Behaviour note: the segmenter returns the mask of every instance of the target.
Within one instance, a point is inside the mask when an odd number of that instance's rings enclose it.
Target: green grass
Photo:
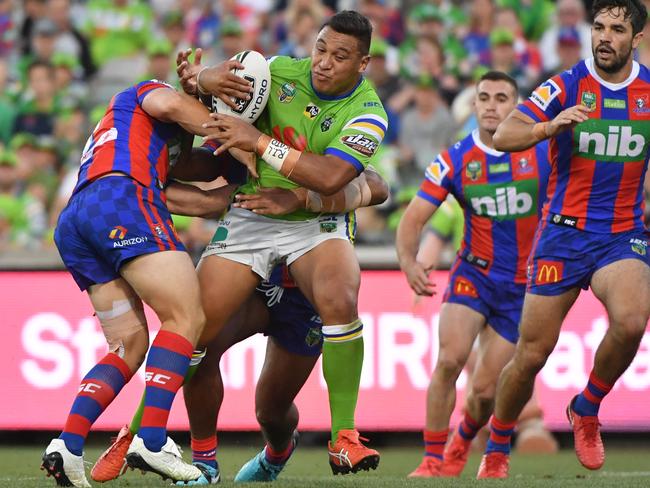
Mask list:
[[[368,473],[334,477],[330,471],[325,450],[313,448],[300,448],[296,453],[275,485],[279,487],[351,487],[388,488],[407,486],[419,487],[432,486],[443,488],[480,487],[518,488],[533,487],[589,488],[610,487],[630,488],[650,486],[650,452],[646,449],[608,449],[606,465],[600,471],[590,472],[580,466],[572,450],[563,450],[558,455],[543,456],[514,455],[511,464],[511,476],[510,480],[478,481],[474,479],[479,460],[478,454],[472,456],[461,479],[407,480],[406,476],[419,462],[422,450],[413,448],[385,448],[381,450],[382,457],[379,469]],[[38,469],[42,448],[14,446],[0,446],[0,487],[40,488],[55,487],[54,480],[46,478],[43,472]],[[224,478],[221,487],[233,486],[232,480],[239,467],[257,452],[255,448],[222,446],[218,454]],[[144,475],[130,470],[124,477],[103,486],[116,488],[129,487],[161,487],[169,485],[153,474]],[[99,454],[99,448],[88,448],[85,459],[94,461]]]

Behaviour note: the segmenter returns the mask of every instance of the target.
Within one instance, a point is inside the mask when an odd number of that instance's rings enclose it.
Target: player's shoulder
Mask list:
[[[380,122],[386,131],[388,126],[387,115],[382,103],[371,85],[364,79],[350,96],[343,98],[335,103],[340,104],[339,111],[348,119],[368,117],[376,120]]]
[[[303,74],[310,71],[311,63],[311,58],[293,58],[289,56],[273,56],[267,60],[272,75],[280,76],[284,74],[289,74],[293,75],[298,74]]]
[[[638,62],[639,70],[637,78],[641,81],[645,83],[650,84],[650,69],[649,67],[643,64],[639,63]]]
[[[449,162],[455,166],[462,165],[463,158],[466,153],[477,146],[473,131],[451,146],[445,151],[443,151],[442,156],[446,156],[450,160]]]

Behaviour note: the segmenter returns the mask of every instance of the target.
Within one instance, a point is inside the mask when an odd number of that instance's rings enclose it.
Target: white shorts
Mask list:
[[[282,261],[289,265],[324,241],[332,239],[342,239],[353,242],[356,223],[353,215],[347,214],[325,215],[315,219],[303,221],[287,221],[259,215],[245,209],[231,208],[219,223],[217,229],[210,243],[203,252],[202,259],[212,254],[247,265],[264,280],[268,279],[274,267]]]

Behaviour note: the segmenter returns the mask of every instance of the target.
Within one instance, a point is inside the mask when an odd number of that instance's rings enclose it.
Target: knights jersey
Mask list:
[[[492,280],[520,283],[526,283],[527,260],[531,249],[545,196],[547,179],[550,171],[548,159],[548,144],[543,143],[521,152],[507,153],[499,152],[484,145],[479,138],[478,129],[436,157],[426,170],[425,176],[417,195],[439,207],[449,193],[453,194],[463,208],[465,221],[463,240],[457,256],[475,265]]]
[[[610,83],[599,77],[594,66],[595,61],[591,58],[580,62],[570,69],[551,78],[538,87],[518,109],[537,122],[551,120],[567,108],[580,104],[592,109],[588,120],[550,139],[550,158],[552,170],[548,186],[548,199],[543,211],[544,222],[564,223],[579,229],[596,233],[614,233],[643,228],[644,201],[643,196],[643,183],[649,156],[650,126],[650,70],[634,61],[629,79],[617,84]]]
[[[146,187],[164,188],[167,178],[169,167],[175,163],[180,153],[180,137],[183,131],[178,124],[162,122],[152,117],[143,110],[142,103],[146,95],[153,90],[160,88],[173,89],[170,85],[155,80],[148,80],[137,84],[113,96],[106,112],[87,141],[82,154],[81,161],[75,193],[97,178],[108,173],[117,172],[126,174]]]
[[[276,56],[269,61],[272,78],[270,95],[266,108],[255,124],[260,131],[295,149],[322,155],[331,155],[339,157],[354,166],[358,173],[362,172],[378,149],[387,129],[387,116],[377,95],[368,81],[362,78],[350,92],[336,97],[318,93],[311,84],[311,58],[295,59],[284,56]],[[258,187],[294,188],[299,186],[283,176],[260,158],[256,161],[259,178],[249,180],[239,191],[249,194],[254,193]],[[302,220],[314,218],[318,215],[305,209],[280,217],[285,220]]]

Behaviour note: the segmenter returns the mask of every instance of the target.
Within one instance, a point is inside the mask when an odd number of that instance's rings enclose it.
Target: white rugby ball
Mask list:
[[[263,111],[267,104],[271,87],[271,77],[269,65],[263,55],[256,51],[248,50],[239,53],[230,59],[239,61],[245,68],[240,70],[236,69],[232,70],[234,74],[253,83],[253,91],[249,100],[233,98],[238,108],[233,109],[220,99],[216,97],[212,96],[212,110],[218,113],[230,115],[240,118],[252,124],[257,120]]]

